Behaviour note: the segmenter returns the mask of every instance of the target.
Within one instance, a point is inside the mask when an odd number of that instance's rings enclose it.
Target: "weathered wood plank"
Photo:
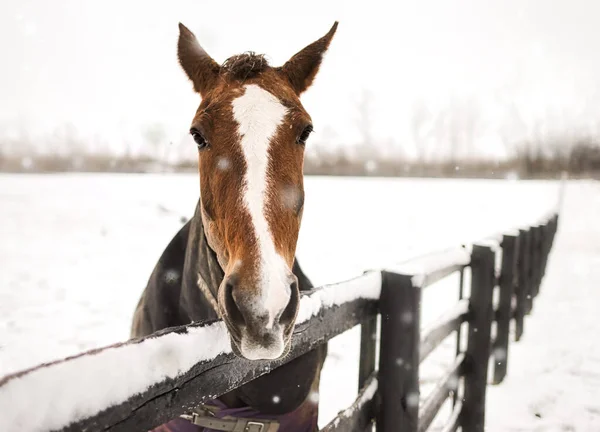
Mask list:
[[[413,285],[425,288],[446,277],[465,268],[470,262],[470,255],[466,248],[461,247],[435,252],[403,262],[393,266],[386,267],[385,271],[406,275],[411,275]]]
[[[454,363],[442,378],[436,385],[429,396],[425,401],[419,412],[419,432],[426,432],[443,404],[449,396],[451,391],[456,392],[458,380],[461,374],[465,358],[464,354],[459,354],[456,358]]]
[[[420,313],[421,297],[421,288],[412,284],[412,275],[402,275],[385,271],[383,275],[383,282],[380,302],[381,324],[381,337],[379,362],[380,384],[380,397],[381,403],[377,420],[377,431],[388,432],[401,430],[405,432],[416,432],[418,425],[419,378]]]
[[[512,316],[512,300],[516,282],[516,275],[518,255],[519,249],[518,236],[505,235],[502,244],[502,262],[500,284],[500,292],[498,309],[495,317],[497,324],[496,338],[493,344],[494,368],[494,374],[493,383],[497,384],[501,383],[506,375],[508,358],[510,321]]]
[[[373,316],[368,318],[361,323],[361,341],[360,350],[358,388],[359,390],[363,388],[367,380],[371,375],[375,369],[376,363],[377,328],[377,316]]]
[[[529,276],[530,270],[530,256],[531,234],[530,230],[520,230],[519,237],[519,243],[520,247],[518,261],[518,270],[516,292],[516,318],[515,316],[516,330],[515,338],[518,342],[523,335],[525,323],[525,317],[527,310],[527,306],[528,286],[530,282]]]
[[[485,404],[487,381],[487,375],[491,344],[491,326],[494,315],[493,311],[492,296],[494,285],[495,254],[492,248],[476,245],[473,249],[470,305],[471,315],[469,322],[468,343],[466,354],[464,396],[464,412],[461,418],[461,427],[464,432],[483,432],[485,421]]]
[[[462,411],[463,405],[461,401],[457,401],[449,418],[447,423],[441,431],[442,432],[456,432],[460,425],[460,418]]]
[[[456,304],[452,310],[442,317],[442,319],[424,331],[425,335],[421,338],[420,347],[420,362],[423,362],[439,345],[441,343],[453,332],[458,330],[461,324],[467,319],[468,309],[468,300],[461,300]]]

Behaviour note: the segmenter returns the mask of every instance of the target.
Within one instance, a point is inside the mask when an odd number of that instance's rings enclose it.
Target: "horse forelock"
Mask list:
[[[248,52],[241,54],[232,56],[223,63],[221,67],[221,73],[235,80],[243,80],[255,77],[270,67],[265,55],[257,54],[253,52]]]

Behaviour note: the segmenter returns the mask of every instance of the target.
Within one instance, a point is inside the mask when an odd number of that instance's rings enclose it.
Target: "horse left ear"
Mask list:
[[[219,74],[219,66],[206,52],[198,42],[195,35],[186,27],[179,22],[178,56],[180,64],[186,74],[193,84],[195,91],[203,97],[214,85]]]
[[[291,84],[297,94],[299,95],[310,87],[317,73],[323,57],[336,31],[338,24],[337,20],[328,33],[324,36],[306,47],[297,53],[281,67],[279,69]]]

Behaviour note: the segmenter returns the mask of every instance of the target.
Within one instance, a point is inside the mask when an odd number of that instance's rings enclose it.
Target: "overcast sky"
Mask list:
[[[24,129],[41,136],[67,121],[75,125],[81,135],[112,140],[117,145],[124,136],[134,137],[145,124],[163,124],[171,140],[179,140],[186,132],[199,100],[176,62],[177,22],[181,21],[194,31],[207,51],[220,63],[232,54],[250,50],[267,54],[273,64],[280,65],[291,55],[326,32],[336,19],[341,24],[314,86],[303,99],[314,120],[317,139],[328,139],[326,131],[339,141],[357,141],[356,106],[364,89],[372,95],[373,133],[378,139],[402,143],[410,137],[410,114],[418,100],[434,112],[453,101],[474,101],[490,136],[510,101],[516,101],[521,116],[531,129],[537,120],[549,120],[553,128],[592,126],[599,122],[600,106],[600,25],[600,2],[596,0],[468,0],[391,1],[387,0],[338,1],[306,0],[299,2],[268,1],[32,0],[3,0],[0,4],[0,134],[13,134]]]

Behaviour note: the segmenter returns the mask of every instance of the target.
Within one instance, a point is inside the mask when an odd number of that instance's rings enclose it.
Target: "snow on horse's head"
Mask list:
[[[248,359],[276,359],[287,353],[299,305],[298,282],[292,271],[304,203],[303,174],[304,146],[312,130],[311,119],[298,98],[312,83],[337,27],[337,21],[328,33],[293,56],[281,67],[271,67],[263,56],[251,53],[233,56],[219,66],[200,45],[192,32],[181,24],[178,45],[179,62],[201,97],[201,102],[193,118],[190,133],[198,147],[201,199],[201,216],[209,245],[214,251],[225,276],[213,302],[228,328],[234,352]]]

